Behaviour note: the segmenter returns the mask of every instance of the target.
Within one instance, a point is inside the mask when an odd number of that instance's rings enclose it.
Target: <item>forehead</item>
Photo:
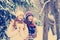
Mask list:
[[[28,17],[32,17],[34,16],[30,16]]]
[[[23,16],[25,15],[21,14],[17,17],[25,17]]]
[[[20,16],[25,16],[22,14],[20,14]]]

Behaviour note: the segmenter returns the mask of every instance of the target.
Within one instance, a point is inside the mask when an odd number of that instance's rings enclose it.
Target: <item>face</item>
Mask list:
[[[28,19],[28,21],[31,21],[29,22],[33,21],[33,16],[29,16]]]
[[[23,20],[24,16],[25,15],[20,14],[18,17],[19,20]]]

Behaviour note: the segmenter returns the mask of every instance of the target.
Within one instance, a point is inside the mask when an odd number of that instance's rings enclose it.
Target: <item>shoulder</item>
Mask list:
[[[28,24],[24,23],[25,26],[28,26],[26,25]]]

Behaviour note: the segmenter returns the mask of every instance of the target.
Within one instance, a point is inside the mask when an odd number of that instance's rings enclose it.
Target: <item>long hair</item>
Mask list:
[[[28,28],[29,26],[34,27],[35,26],[32,20],[31,23],[29,20],[28,22],[28,17],[30,16],[27,16],[25,20],[26,25],[27,23]]]
[[[17,17],[14,21],[13,26],[14,29],[17,29],[16,23],[18,18]]]

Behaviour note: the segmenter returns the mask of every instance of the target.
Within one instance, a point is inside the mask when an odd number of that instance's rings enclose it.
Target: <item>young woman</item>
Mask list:
[[[25,22],[27,25],[29,33],[29,40],[34,40],[32,39],[30,38],[35,38],[37,35],[36,26],[33,21],[34,17],[32,13],[31,12],[27,12],[26,14],[26,18]]]
[[[17,18],[13,21],[11,21],[11,24],[9,28],[8,27],[9,35],[8,35],[10,38],[10,40],[29,40],[27,39],[28,37],[28,30],[27,26],[24,22],[24,16],[22,12],[21,13],[21,14],[17,16]]]

